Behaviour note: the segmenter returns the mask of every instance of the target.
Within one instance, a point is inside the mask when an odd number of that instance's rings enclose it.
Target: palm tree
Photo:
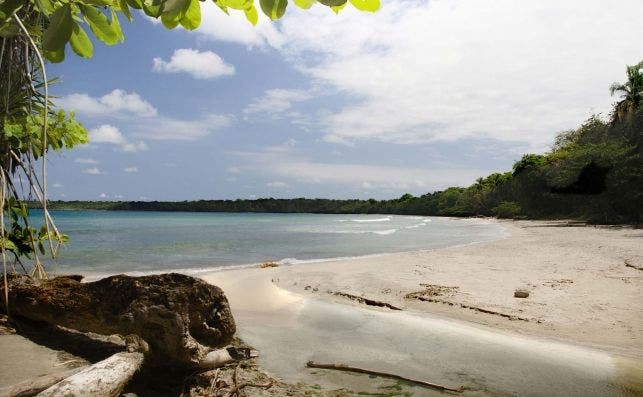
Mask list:
[[[615,122],[624,118],[630,119],[643,101],[643,60],[636,65],[626,67],[627,79],[626,83],[613,83],[610,88],[610,94],[619,93],[621,100],[615,104],[611,121]]]

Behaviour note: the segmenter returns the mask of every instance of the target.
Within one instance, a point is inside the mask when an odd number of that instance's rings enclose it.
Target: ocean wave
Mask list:
[[[367,219],[351,219],[352,222],[364,223],[365,222],[386,222],[391,220],[391,217],[384,217],[386,218]]]
[[[389,235],[394,233],[399,229],[387,229],[385,230],[344,230],[324,231],[320,231],[320,233],[339,234],[370,234],[385,235]]]

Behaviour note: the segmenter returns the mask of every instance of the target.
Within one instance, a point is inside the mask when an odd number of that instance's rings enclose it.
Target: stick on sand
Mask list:
[[[312,368],[330,369],[344,371],[361,373],[391,378],[405,381],[426,387],[446,391],[450,391],[459,393],[463,392],[464,388],[463,385],[457,389],[425,381],[408,378],[399,375],[365,369],[357,367],[353,367],[342,364],[328,364],[316,363],[312,361],[308,361],[307,367]]]

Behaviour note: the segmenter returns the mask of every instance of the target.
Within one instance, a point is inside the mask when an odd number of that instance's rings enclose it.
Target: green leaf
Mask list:
[[[155,0],[150,1],[148,0],[143,0],[142,5],[144,11],[146,15],[156,18],[157,18],[162,14],[163,10],[163,6],[162,2]]]
[[[191,0],[190,4],[184,16],[180,21],[181,25],[188,30],[193,30],[199,27],[201,20],[201,11],[200,4],[199,0]]]
[[[169,13],[163,13],[160,18],[162,23],[167,29],[173,29],[177,26],[178,26],[180,21],[176,16],[176,15]]]
[[[17,24],[13,19],[9,19],[3,24],[0,23],[0,37],[9,38],[16,36],[20,32],[20,28]]]
[[[93,6],[80,5],[81,9],[90,28],[94,35],[101,41],[108,45],[115,45],[122,36],[120,29],[116,30],[114,25],[109,22],[108,17]]]
[[[163,13],[176,13],[185,12],[189,7],[191,0],[166,0],[163,4]]]
[[[225,13],[228,15],[229,15],[229,13],[226,5],[224,5],[221,1],[217,0],[213,0],[214,4],[218,7]]]
[[[165,27],[172,29],[178,25],[185,15],[191,3],[191,0],[167,0],[163,5],[163,11],[161,16],[161,20]]]
[[[244,10],[249,9],[249,8],[254,6],[253,1],[251,0],[221,0],[221,2],[224,6],[229,7],[233,9],[240,10]]]
[[[73,29],[72,20],[71,8],[69,4],[65,4],[55,10],[51,16],[49,25],[43,35],[43,47],[45,51],[56,51],[64,48],[66,44],[69,40]]]
[[[135,9],[142,9],[143,7],[143,2],[140,0],[125,0],[127,4],[131,7]]]
[[[260,4],[263,12],[272,20],[276,20],[280,18],[285,14],[286,8],[288,3],[287,0],[260,0]]]
[[[111,24],[113,28],[115,33],[117,36],[119,41],[122,43],[124,42],[124,37],[116,11],[112,8],[111,9],[111,13],[112,19]]]
[[[351,4],[356,8],[362,11],[374,12],[377,11],[380,7],[380,0],[350,0]]]
[[[0,6],[0,21],[4,22],[7,19],[11,18],[12,14],[22,6],[26,2],[22,0],[5,0]]]
[[[345,3],[339,6],[332,6],[331,9],[336,13],[334,14],[339,14],[340,11],[344,8],[345,8],[347,3]]]
[[[253,6],[249,8],[244,10],[246,18],[253,26],[257,26],[256,25],[258,21],[258,14],[256,9],[253,4]]]
[[[134,19],[133,18],[130,12],[128,4],[126,0],[118,0],[119,4],[119,7],[121,11],[126,17],[130,22]]]
[[[72,48],[75,53],[81,57],[86,58],[91,58],[93,55],[93,45],[87,34],[83,28],[74,22],[73,26],[73,30],[70,39],[70,43]]]
[[[17,249],[17,247],[12,241],[5,237],[4,239],[0,238],[0,248],[8,250],[16,251]]]
[[[42,13],[46,16],[50,16],[51,14],[54,10],[54,5],[52,1],[50,0],[35,0],[36,5],[40,11]]]
[[[331,7],[341,6],[347,2],[347,0],[318,0],[319,2],[320,3],[326,6]]]
[[[303,9],[308,9],[312,7],[312,5],[317,1],[315,0],[294,0],[295,4],[299,7]]]

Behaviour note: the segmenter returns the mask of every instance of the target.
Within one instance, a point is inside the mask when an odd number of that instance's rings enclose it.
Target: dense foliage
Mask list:
[[[89,36],[88,31],[97,39],[107,45],[112,45],[125,40],[119,20],[119,14],[131,22],[136,14],[133,10],[140,10],[149,17],[159,19],[168,30],[179,26],[192,31],[201,25],[201,0],[4,0],[0,5],[0,36],[6,37],[19,32],[18,22],[11,16],[15,13],[21,18],[38,18],[43,29],[34,30],[41,42],[44,55],[50,62],[62,62],[65,57],[65,49],[68,44],[79,57],[91,58],[93,54],[93,44]],[[243,11],[248,21],[254,25],[258,22],[258,13],[252,0],[211,0],[224,12],[229,14],[229,10]],[[380,0],[318,0],[322,4],[338,13],[349,2],[359,10],[374,12],[380,7]],[[259,0],[262,12],[273,20],[281,18],[285,13],[289,0]],[[305,9],[312,7],[317,0],[293,0],[296,5]]]

